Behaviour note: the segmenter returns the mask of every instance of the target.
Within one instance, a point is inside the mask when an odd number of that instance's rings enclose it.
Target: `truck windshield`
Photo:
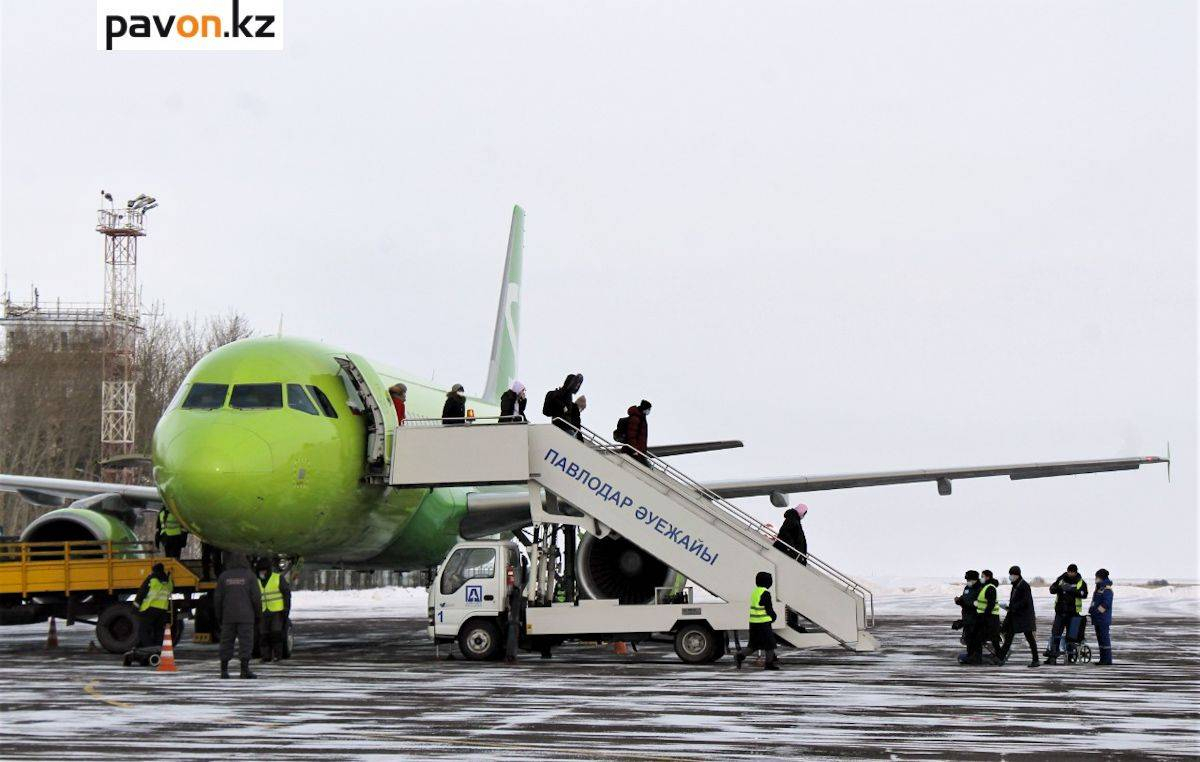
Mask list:
[[[492,579],[495,573],[496,553],[494,548],[461,548],[454,552],[446,563],[440,585],[441,594],[452,594],[462,587],[470,579]]]

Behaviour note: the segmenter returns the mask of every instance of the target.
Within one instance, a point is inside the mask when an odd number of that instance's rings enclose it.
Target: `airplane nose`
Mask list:
[[[269,444],[255,433],[240,426],[221,424],[212,424],[207,426],[188,429],[182,432],[169,444],[162,467],[174,477],[188,479],[192,477],[209,478],[225,475],[267,473],[273,470],[273,456]]]
[[[267,441],[248,429],[234,425],[212,423],[201,427],[193,426],[181,432],[161,450],[156,450],[155,481],[182,520],[194,531],[222,547],[235,548],[246,532],[247,524],[261,506],[271,481],[268,477],[274,466],[273,453]]]

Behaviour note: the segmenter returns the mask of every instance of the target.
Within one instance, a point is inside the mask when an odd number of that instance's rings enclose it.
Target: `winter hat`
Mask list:
[[[1021,574],[1021,570],[1019,566],[1013,565],[1009,570],[1009,574],[1020,576]]]
[[[1107,569],[1101,568],[1096,571],[1095,576],[1096,577],[1103,580],[1107,580],[1110,575]]]
[[[1078,568],[1076,564],[1073,563],[1068,565],[1067,570],[1068,573],[1078,573]]]
[[[979,573],[974,570],[968,570],[964,576],[966,580],[971,581],[975,581],[979,579]]]
[[[793,509],[796,511],[798,518],[802,518],[807,514],[808,508],[806,504],[800,503]]]
[[[649,411],[652,407],[651,403],[643,398],[640,403],[638,407],[643,411]]]
[[[460,393],[460,394],[465,392],[463,385],[455,383],[452,387],[448,393],[448,396],[452,395],[456,393]]]
[[[524,384],[520,381],[514,380],[511,386],[511,390],[518,395],[518,396],[524,392],[526,388]]]
[[[771,587],[773,583],[773,576],[768,572],[762,571],[764,572],[757,572],[755,580],[756,586],[767,588]]]

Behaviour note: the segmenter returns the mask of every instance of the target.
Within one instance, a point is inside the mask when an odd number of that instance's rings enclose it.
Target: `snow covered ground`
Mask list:
[[[255,665],[260,680],[218,680],[216,648],[185,639],[176,647],[177,673],[122,667],[118,656],[88,650],[90,627],[60,628],[61,646],[44,652],[45,627],[0,628],[0,759],[78,760],[280,758],[321,760],[414,759],[628,759],[649,760],[744,759],[967,759],[1196,758],[1200,751],[1200,635],[1194,619],[1124,619],[1114,633],[1117,666],[1068,665],[1027,669],[1025,652],[1004,667],[961,667],[954,660],[960,646],[946,623],[932,617],[881,617],[875,632],[885,647],[879,654],[855,654],[838,649],[782,653],[782,672],[734,668],[728,657],[712,665],[684,666],[668,644],[645,643],[625,657],[610,648],[584,644],[562,646],[549,661],[524,653],[516,666],[448,660],[446,647],[437,659],[420,617],[296,621],[297,651],[289,662]]]
[[[393,587],[346,591],[299,591],[294,594],[294,617],[300,619],[320,619],[362,617],[425,617],[427,608],[427,595],[424,588],[398,588]],[[865,581],[874,594],[876,616],[933,617],[953,619],[958,613],[952,599],[961,592],[961,584],[950,580],[927,578],[878,578]],[[1200,617],[1200,584],[1191,582],[1153,588],[1138,584],[1117,584],[1114,589],[1114,613],[1118,620],[1122,617]],[[1053,609],[1053,599],[1046,586],[1034,587],[1035,607],[1041,617],[1051,616]],[[1001,601],[1008,601],[1008,585],[1000,587]]]

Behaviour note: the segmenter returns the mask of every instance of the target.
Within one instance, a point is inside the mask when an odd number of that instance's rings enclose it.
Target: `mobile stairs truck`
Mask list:
[[[776,539],[771,529],[658,458],[643,454],[646,465],[622,453],[622,448],[584,428],[477,421],[470,425],[446,426],[415,419],[395,429],[389,483],[400,488],[439,485],[521,485],[528,489],[532,540],[517,532],[528,543],[526,556],[513,541],[462,541],[449,552],[430,587],[429,632],[436,642],[457,641],[465,658],[481,660],[499,657],[510,617],[517,616],[522,648],[544,651],[565,640],[635,641],[670,635],[680,658],[687,663],[711,663],[728,652],[730,639],[748,627],[749,600],[757,572],[770,571],[775,582],[771,592],[779,616],[773,627],[778,639],[797,648],[839,646],[857,652],[876,651],[880,644],[867,630],[874,624],[870,591],[812,555],[804,565],[775,547]],[[595,599],[583,594],[574,577],[577,532],[623,538],[682,577],[656,588],[650,600]],[[712,602],[696,600],[681,578],[709,592]],[[614,564],[640,563],[641,553],[610,559]],[[511,586],[522,585],[518,606],[509,604]]]

